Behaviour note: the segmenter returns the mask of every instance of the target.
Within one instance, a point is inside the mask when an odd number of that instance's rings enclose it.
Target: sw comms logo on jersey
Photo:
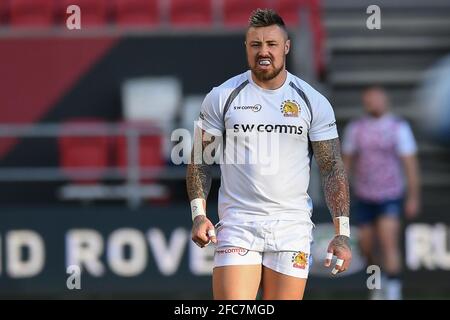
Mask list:
[[[282,113],[285,117],[298,117],[299,114],[301,110],[299,104],[294,100],[285,100],[281,105],[280,109]]]
[[[216,252],[218,255],[223,254],[237,254],[241,256],[245,256],[249,251],[249,250],[243,248],[237,247],[231,247],[229,248],[221,249],[217,249]]]
[[[241,106],[234,106],[234,110],[250,110],[254,112],[259,112],[261,110],[262,106],[259,104],[257,104],[253,106],[249,105]]]
[[[294,268],[305,269],[308,263],[308,258],[309,254],[301,251],[294,253],[292,257],[293,266]]]

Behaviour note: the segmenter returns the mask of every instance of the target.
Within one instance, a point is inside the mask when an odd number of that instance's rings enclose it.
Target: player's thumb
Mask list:
[[[211,225],[210,228],[209,226],[207,232],[209,240],[215,244],[217,243],[217,240],[214,226]]]

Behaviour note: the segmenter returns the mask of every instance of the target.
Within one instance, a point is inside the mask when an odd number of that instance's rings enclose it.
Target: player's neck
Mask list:
[[[385,112],[377,113],[368,113],[369,117],[373,118],[374,119],[381,119],[388,115],[390,113],[387,111],[383,111]]]
[[[252,71],[251,73],[251,77],[255,84],[264,89],[271,90],[275,90],[283,86],[287,78],[287,71],[288,70],[284,69],[274,78],[270,80],[264,81],[257,79],[253,73]]]

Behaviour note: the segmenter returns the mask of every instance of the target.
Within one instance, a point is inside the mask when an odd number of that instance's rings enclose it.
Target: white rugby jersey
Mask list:
[[[221,163],[221,185],[219,191],[219,217],[222,222],[235,223],[260,220],[289,220],[311,222],[312,202],[307,192],[310,176],[310,166],[312,151],[309,142],[333,139],[338,137],[334,112],[328,100],[304,81],[288,72],[286,80],[282,87],[274,90],[263,89],[253,82],[250,70],[228,80],[221,85],[212,89],[205,98],[202,105],[198,126],[204,130],[215,135],[219,132],[225,133],[225,163]]]

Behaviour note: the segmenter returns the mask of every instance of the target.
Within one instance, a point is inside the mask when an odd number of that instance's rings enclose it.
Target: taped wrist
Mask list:
[[[197,199],[193,199],[190,203],[191,207],[192,219],[193,222],[195,218],[196,217],[200,215],[206,216],[206,203],[205,199],[199,198],[195,198]]]
[[[334,222],[335,226],[335,231],[336,235],[342,235],[346,236],[350,238],[350,226],[349,217],[343,216],[339,216],[341,217],[336,217]]]

